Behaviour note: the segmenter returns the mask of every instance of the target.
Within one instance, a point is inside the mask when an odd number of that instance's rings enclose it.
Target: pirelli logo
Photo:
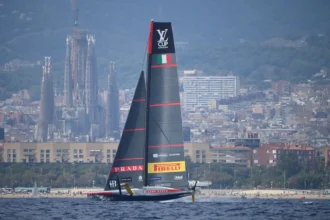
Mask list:
[[[186,170],[185,161],[179,161],[175,162],[166,162],[152,163],[148,163],[148,173],[163,173],[180,172],[185,172]]]

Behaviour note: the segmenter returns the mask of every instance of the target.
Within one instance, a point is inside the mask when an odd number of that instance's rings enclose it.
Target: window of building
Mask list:
[[[83,153],[83,149],[79,149],[79,153],[82,154]]]
[[[44,153],[44,150],[40,150],[41,153]]]
[[[10,153],[11,151],[11,149],[7,149],[7,153]]]
[[[16,153],[16,149],[11,150],[14,152],[12,153]]]
[[[77,149],[74,149],[74,154],[78,153],[77,152]]]
[[[28,152],[28,149],[24,149],[23,152]]]
[[[83,155],[79,155],[79,158],[83,158]]]
[[[111,150],[109,149],[107,149],[107,154],[110,154]]]

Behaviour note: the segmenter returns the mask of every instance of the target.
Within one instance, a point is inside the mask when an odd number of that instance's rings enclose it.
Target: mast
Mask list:
[[[151,71],[152,47],[153,27],[154,22],[155,21],[151,20],[150,27],[150,29],[148,41],[148,52],[146,76],[146,121],[145,130],[146,128],[145,135],[145,158],[144,163],[145,161],[144,182],[144,186],[148,185],[148,156],[149,136],[149,118],[150,98],[150,85],[151,79],[150,81],[151,75]]]

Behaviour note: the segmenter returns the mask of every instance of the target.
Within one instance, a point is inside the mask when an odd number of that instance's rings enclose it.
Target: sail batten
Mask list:
[[[154,65],[150,67],[152,68],[168,68],[177,67],[177,64],[164,64],[162,65]]]
[[[132,128],[128,129],[124,129],[123,132],[127,132],[138,131],[143,131],[146,129],[144,128]]]
[[[179,102],[173,102],[171,103],[162,103],[152,104],[148,105],[151,107],[155,107],[170,106],[174,106],[181,105],[181,103]]]
[[[165,148],[178,147],[182,147],[185,145],[181,144],[168,144],[166,145],[160,145],[148,146],[148,148]]]
[[[144,158],[122,158],[120,159],[116,159],[113,161],[117,161],[130,160],[144,160]]]

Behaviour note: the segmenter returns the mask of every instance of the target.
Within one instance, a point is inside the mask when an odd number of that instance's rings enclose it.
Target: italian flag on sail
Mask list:
[[[168,64],[172,63],[172,59],[171,54],[160,54],[162,55],[157,55],[157,64]]]

